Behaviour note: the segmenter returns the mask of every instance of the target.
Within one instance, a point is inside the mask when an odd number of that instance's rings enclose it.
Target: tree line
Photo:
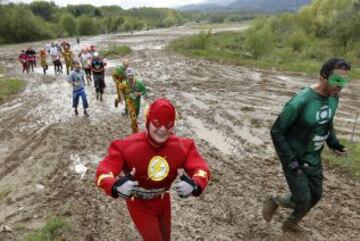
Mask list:
[[[140,30],[154,28],[168,27],[185,23],[187,19],[184,14],[171,9],[161,8],[141,8],[125,10],[118,6],[110,6],[96,7],[88,4],[74,5],[69,5],[65,7],[58,7],[54,2],[36,1],[29,4],[24,4],[6,3],[0,1],[0,44],[34,41],[63,37],[68,37],[80,35],[92,35],[117,32]]]

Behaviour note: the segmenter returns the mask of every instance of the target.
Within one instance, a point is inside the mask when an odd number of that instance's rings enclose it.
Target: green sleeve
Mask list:
[[[145,87],[144,86],[143,82],[139,80],[138,79],[137,83],[138,81],[137,88],[142,94],[142,95],[146,95],[147,92]]]
[[[271,135],[275,149],[281,161],[285,163],[289,163],[295,156],[294,152],[290,147],[286,135],[287,131],[291,128],[296,121],[298,117],[299,113],[301,109],[302,103],[298,101],[296,101],[296,97],[287,103],[278,117],[271,129]]]
[[[331,121],[329,131],[329,136],[326,141],[329,148],[334,149],[333,147],[339,143],[338,139],[337,139],[335,130],[333,125],[333,121],[332,123]]]

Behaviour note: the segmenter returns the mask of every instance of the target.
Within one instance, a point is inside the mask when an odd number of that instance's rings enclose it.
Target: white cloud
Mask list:
[[[90,4],[98,6],[105,5],[118,5],[122,7],[127,9],[129,8],[146,6],[149,7],[171,7],[200,3],[205,1],[207,0],[111,0],[103,1],[83,0],[53,0],[56,4],[61,6],[65,6],[69,4]],[[9,0],[12,2],[20,2],[29,3],[33,1],[29,0]]]

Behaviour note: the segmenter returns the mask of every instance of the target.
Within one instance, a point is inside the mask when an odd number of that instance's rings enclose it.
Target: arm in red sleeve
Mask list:
[[[197,150],[195,145],[193,141],[191,139],[191,142],[189,150],[184,166],[184,168],[189,177],[193,179],[196,184],[200,186],[202,192],[204,191],[209,181],[210,177],[210,171],[208,166],[204,159],[202,157]]]
[[[122,170],[124,161],[120,146],[121,141],[117,140],[119,141],[114,141],[109,147],[107,156],[99,163],[96,172],[96,185],[103,189],[106,194],[111,196],[111,191],[112,187],[116,180],[116,176],[118,176]]]

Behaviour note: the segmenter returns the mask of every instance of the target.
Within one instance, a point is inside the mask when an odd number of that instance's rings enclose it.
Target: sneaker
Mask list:
[[[299,232],[303,233],[307,231],[301,226],[297,223],[289,220],[287,220],[283,222],[282,227],[282,231],[285,232],[291,231],[294,232]]]
[[[273,216],[279,205],[277,203],[274,196],[268,196],[265,202],[262,212],[263,218],[268,222],[270,222],[271,221]]]
[[[75,115],[78,116],[78,111],[79,110],[75,109]]]

